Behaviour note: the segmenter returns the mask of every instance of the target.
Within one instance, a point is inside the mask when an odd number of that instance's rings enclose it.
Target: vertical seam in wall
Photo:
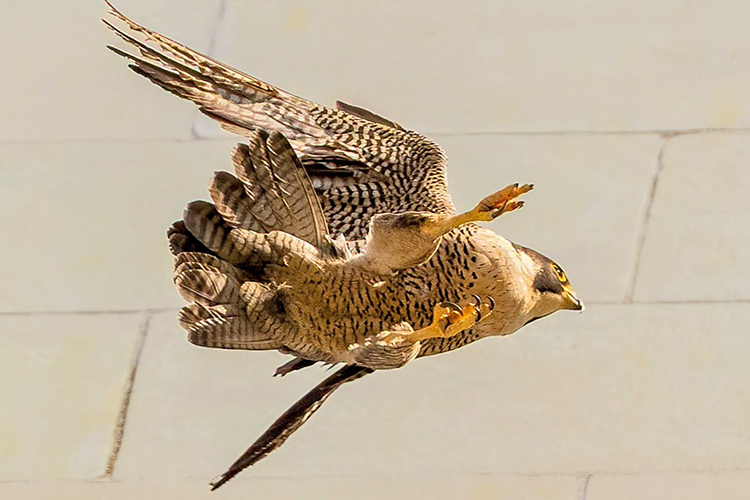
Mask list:
[[[592,476],[593,475],[589,474],[581,477],[580,478],[578,486],[575,497],[575,500],[586,500],[588,488]]]
[[[105,471],[101,478],[111,478],[118,458],[124,436],[129,407],[134,389],[138,368],[148,332],[152,316],[152,312],[147,312],[141,325],[138,338],[136,342],[134,355],[131,363],[130,372],[127,381],[119,413],[115,426],[112,449],[108,458]]]
[[[221,29],[223,22],[225,18],[227,7],[227,0],[221,0],[213,28],[213,31],[207,52],[208,55],[212,56],[215,49],[216,44],[218,35]]]
[[[657,156],[656,167],[646,205],[644,210],[636,243],[634,262],[624,301],[626,303],[632,303],[634,298],[638,276],[640,270],[643,252],[645,244],[654,203],[663,166],[664,155],[669,138],[667,136],[662,144]]]
[[[220,0],[218,11],[214,23],[211,36],[206,54],[210,56],[214,55],[215,48],[221,28],[225,19],[227,8],[227,0]],[[196,109],[190,129],[190,135],[192,140],[202,140],[203,138],[198,132],[197,127],[199,118],[201,114],[199,110]]]

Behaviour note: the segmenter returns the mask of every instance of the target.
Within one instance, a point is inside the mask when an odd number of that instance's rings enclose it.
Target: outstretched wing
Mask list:
[[[288,138],[306,169],[321,200],[331,231],[352,240],[364,237],[370,217],[376,213],[415,211],[455,213],[447,189],[445,175],[446,159],[438,145],[418,133],[405,129],[393,121],[361,108],[339,102],[336,110],[313,103],[231,68],[132,21],[109,4],[111,13],[152,46],[120,30],[105,20],[105,24],[126,42],[139,50],[140,58],[111,46],[112,51],[132,61],[131,69],[172,93],[195,102],[203,113],[215,119],[227,130],[245,136],[255,129],[278,131]]]

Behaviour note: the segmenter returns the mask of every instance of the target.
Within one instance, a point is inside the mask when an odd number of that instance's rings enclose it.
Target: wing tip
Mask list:
[[[230,471],[228,471],[223,474],[219,476],[209,483],[210,491],[214,491],[220,487],[227,482],[236,475],[236,473],[230,475]]]
[[[116,7],[108,0],[103,0],[105,4],[107,7],[108,14],[117,16],[119,15],[117,14],[122,15]]]

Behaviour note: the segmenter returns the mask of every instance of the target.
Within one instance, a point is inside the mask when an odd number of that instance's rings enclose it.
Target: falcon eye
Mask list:
[[[557,264],[553,263],[551,265],[556,275],[560,282],[564,283],[568,281],[567,277],[564,271]]]

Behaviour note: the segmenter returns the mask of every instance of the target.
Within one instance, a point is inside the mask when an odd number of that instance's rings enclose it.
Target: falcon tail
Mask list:
[[[330,395],[343,384],[353,381],[373,372],[373,370],[355,365],[347,365],[339,370],[319,384],[299,400],[275,421],[250,447],[241,457],[230,466],[228,470],[211,483],[211,491],[215,490],[231,479],[246,468],[253,465],[279,447],[316,412]]]
[[[302,270],[307,263],[304,258],[284,259],[285,254],[293,250],[298,255],[315,255],[322,251],[333,251],[324,215],[308,178],[287,140],[279,133],[268,134],[262,131],[254,131],[249,134],[249,143],[236,146],[232,156],[236,176],[226,172],[217,172],[210,188],[213,203],[198,201],[189,203],[184,213],[184,220],[174,224],[168,232],[171,250],[175,255],[174,281],[181,295],[190,303],[181,310],[179,318],[181,324],[188,332],[188,340],[194,344],[208,347],[259,350],[284,348],[284,337],[291,328],[286,322],[277,286],[263,273],[267,266],[288,267]]]

